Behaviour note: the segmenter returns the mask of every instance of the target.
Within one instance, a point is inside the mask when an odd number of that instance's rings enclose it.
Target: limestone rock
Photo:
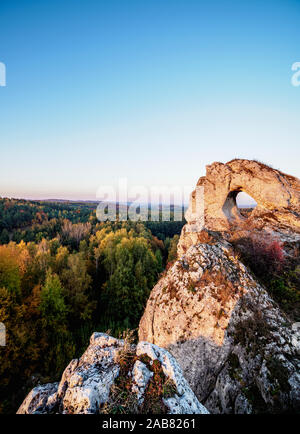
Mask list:
[[[242,223],[276,232],[283,241],[287,240],[300,239],[300,179],[283,173],[257,161],[235,159],[225,164],[216,162],[206,167],[206,176],[199,178],[196,188],[192,193],[190,199],[190,204],[185,216],[188,223],[183,229],[179,245],[179,256],[185,253],[190,246],[196,243],[198,234],[204,228],[214,231],[227,231],[234,224]],[[248,219],[242,216],[236,205],[236,197],[241,190],[247,193],[257,202],[257,206]]]
[[[23,402],[17,413],[18,414],[27,414],[36,413],[34,414],[44,413],[44,408],[52,408],[55,404],[58,387],[58,383],[50,383],[41,385],[34,388],[27,396]],[[54,402],[52,401],[54,396]]]
[[[177,392],[172,397],[164,398],[164,402],[170,410],[169,413],[178,414],[208,414],[207,410],[196,398],[183,375],[180,367],[174,357],[166,350],[155,345],[145,342],[140,342],[137,347],[137,351],[136,352],[137,356],[145,354],[149,356],[152,361],[158,360],[161,364],[165,376],[173,381],[176,387]]]
[[[230,245],[226,240],[217,237],[212,241],[195,244],[175,263],[161,279],[152,291],[139,327],[139,338],[169,350],[181,366],[185,377],[198,398],[212,413],[243,413],[276,411],[297,411],[300,407],[299,392],[300,388],[298,343],[290,322],[267,293],[235,255]]]
[[[121,374],[120,359],[120,354],[125,351],[129,351],[125,345],[124,340],[119,340],[102,333],[94,333],[91,337],[89,346],[79,360],[72,360],[63,373],[60,383],[42,385],[35,388],[30,392],[18,410],[18,414],[44,414],[53,413],[74,414],[101,413],[104,405],[110,404],[112,389]],[[167,351],[142,341],[138,346],[130,345],[130,356],[135,361],[133,369],[129,369],[126,373],[128,384],[132,384],[132,400],[136,400],[138,413],[139,408],[147,398],[146,394],[148,383],[154,375],[152,371],[152,364],[161,366],[165,374],[166,381],[172,381],[177,388],[162,397],[162,403],[167,413],[208,413],[205,407],[201,405],[184,378],[181,369],[175,359]],[[139,359],[145,359],[146,354],[149,359],[149,367]]]
[[[134,365],[132,372],[133,382],[132,391],[136,393],[137,395],[138,403],[141,404],[143,403],[144,399],[143,395],[150,379],[153,375],[153,372],[150,371],[145,364],[138,360],[137,360]]]

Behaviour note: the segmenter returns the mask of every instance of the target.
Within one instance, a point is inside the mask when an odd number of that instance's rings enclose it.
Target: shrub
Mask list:
[[[98,411],[103,414],[166,414],[168,409],[163,400],[173,396],[177,393],[177,388],[173,380],[165,375],[160,361],[156,359],[152,362],[150,358],[147,354],[136,355],[135,351],[134,340],[134,332],[127,330],[123,335],[124,341],[124,345],[117,355],[116,361],[119,365],[120,369],[119,374],[114,384],[112,385],[108,401]],[[149,380],[144,393],[144,401],[139,405],[136,393],[132,390],[133,382],[131,374],[136,360],[142,361],[153,374]]]
[[[282,245],[279,241],[268,236],[250,234],[248,237],[241,238],[234,243],[242,255],[242,259],[259,278],[275,272],[278,272],[282,269],[285,259]]]
[[[289,314],[289,315],[293,321],[300,321],[300,283],[299,274],[293,270],[287,270],[279,276],[277,276],[270,281],[268,288],[274,297],[274,298],[281,306],[285,312]]]
[[[289,243],[284,243],[285,255],[282,244],[277,240],[263,233],[257,234],[251,234],[248,229],[247,236],[240,237],[236,236],[230,240],[237,252],[240,260],[251,269],[251,270],[284,311],[288,314],[290,319],[294,321],[299,321],[300,317],[300,279],[299,256],[299,242]]]

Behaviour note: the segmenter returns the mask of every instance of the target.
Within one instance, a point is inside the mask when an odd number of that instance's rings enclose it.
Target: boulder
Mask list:
[[[17,414],[52,414],[56,413],[71,414],[115,413],[122,408],[122,413],[134,413],[149,412],[181,414],[208,414],[206,408],[200,403],[184,378],[180,367],[172,355],[166,350],[146,342],[141,342],[136,346],[129,343],[125,340],[117,339],[103,333],[94,333],[91,337],[89,346],[81,358],[72,360],[63,373],[60,383],[47,384],[36,387],[30,392],[21,405]],[[126,395],[126,399],[119,398]]]

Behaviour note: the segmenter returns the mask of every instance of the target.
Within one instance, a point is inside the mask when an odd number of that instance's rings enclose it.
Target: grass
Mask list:
[[[134,331],[123,333],[124,345],[120,350],[117,355],[116,361],[120,367],[119,375],[111,388],[109,399],[98,411],[103,414],[164,414],[168,413],[168,409],[163,400],[172,397],[177,393],[177,389],[173,380],[165,375],[161,363],[157,360],[152,361],[147,354],[136,356],[134,342]],[[149,370],[154,374],[149,380],[143,395],[144,399],[141,405],[139,405],[136,393],[132,391],[133,381],[131,375],[134,365],[137,360],[145,364]]]
[[[265,344],[272,341],[273,339],[271,332],[273,330],[264,317],[264,315],[258,306],[252,306],[252,305],[245,309],[248,309],[252,310],[252,315],[245,319],[241,319],[236,325],[234,335],[233,333],[234,344],[239,344],[246,349],[246,352],[250,354],[261,354],[263,357],[264,345]]]
[[[264,286],[267,291],[289,317],[293,321],[300,321],[300,242],[294,243],[293,248],[289,257],[283,253],[285,246],[280,245],[277,241],[261,233],[260,236],[254,235],[249,232],[240,237],[235,238],[230,240],[239,258],[251,271],[256,279]]]

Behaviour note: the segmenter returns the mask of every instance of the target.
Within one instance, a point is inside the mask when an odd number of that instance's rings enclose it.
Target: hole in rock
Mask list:
[[[236,197],[236,201],[237,207],[241,215],[245,217],[248,217],[257,205],[257,203],[251,196],[246,193],[242,191],[238,193]]]
[[[227,197],[225,202],[223,206],[223,211],[230,222],[237,219],[245,218],[249,217],[254,208],[258,205],[253,198],[246,193],[239,189],[230,192]]]

